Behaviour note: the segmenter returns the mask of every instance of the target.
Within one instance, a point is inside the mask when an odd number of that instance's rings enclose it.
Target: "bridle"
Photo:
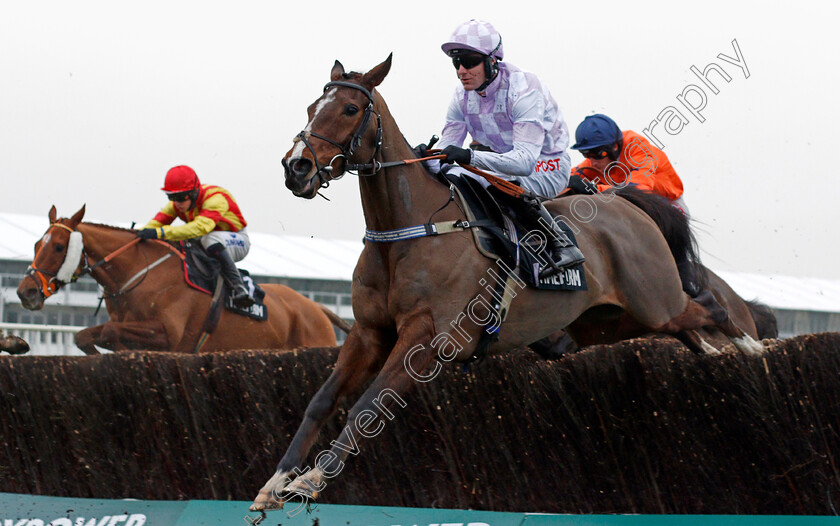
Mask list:
[[[48,243],[43,243],[36,254],[31,265],[26,270],[25,275],[30,277],[35,283],[41,295],[45,299],[57,292],[59,288],[67,283],[57,278],[57,272],[50,272],[35,267],[35,262],[43,249],[45,248]],[[53,222],[47,230],[45,237],[55,227],[63,228],[72,234],[77,231],[59,222]],[[80,276],[74,273],[70,281],[73,282]],[[84,254],[85,262],[85,268],[87,265],[86,256],[83,249],[80,258]]]
[[[108,262],[141,241],[139,237],[131,241],[107,255],[92,265],[90,265],[83,241],[80,256],[80,260],[76,267],[82,266],[80,271],[74,272],[68,282],[57,278],[58,272],[51,272],[39,269],[34,264],[41,252],[48,243],[43,244],[36,254],[31,265],[27,269],[25,275],[30,277],[35,283],[44,300],[57,292],[60,287],[68,283],[74,283],[80,278],[91,273],[99,267]],[[143,254],[147,264],[142,271],[133,277],[115,293],[103,293],[101,300],[105,298],[112,298],[126,294],[140,285],[147,275],[149,271],[173,253],[182,259],[184,258],[172,244],[159,240],[152,240],[169,248],[171,252],[149,266],[147,256]],[[54,227],[63,228],[72,234],[79,231],[58,222],[53,222],[48,229],[47,234]]]
[[[361,175],[375,175],[383,166],[375,160],[381,148],[383,132],[380,115],[374,110],[372,93],[361,85],[343,81],[331,81],[324,86],[324,91],[331,87],[346,87],[360,91],[366,96],[369,102],[365,109],[361,122],[347,145],[343,145],[332,139],[310,131],[302,131],[295,137],[294,142],[301,141],[312,154],[317,170],[315,176],[321,179],[321,188],[327,188],[330,181],[340,179],[345,172],[372,170],[371,174],[357,174]],[[345,164],[344,170],[338,176],[331,176],[333,169],[332,163],[337,159],[342,158],[346,161],[350,159],[361,145],[362,138],[370,123],[372,114],[376,116],[377,127],[374,151],[369,162],[362,164]],[[324,141],[338,148],[341,153],[334,156],[327,165],[321,164],[309,141],[313,137]],[[285,158],[282,162],[285,168],[288,168]]]

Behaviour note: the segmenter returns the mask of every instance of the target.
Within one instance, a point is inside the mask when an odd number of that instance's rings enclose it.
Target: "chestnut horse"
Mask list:
[[[384,80],[391,66],[391,57],[364,74],[346,72],[337,60],[323,94],[308,109],[309,121],[283,160],[287,187],[298,197],[311,198],[325,185],[349,169],[358,170],[362,205],[369,237],[353,274],[352,301],[356,322],[341,349],[334,370],[308,406],[302,422],[274,474],[263,487],[250,508],[255,511],[281,508],[287,499],[316,497],[328,479],[339,475],[349,454],[357,454],[364,439],[377,435],[398,405],[405,406],[401,397],[413,383],[433,380],[441,366],[438,361],[467,361],[475,352],[482,333],[492,333],[502,317],[492,304],[493,280],[504,270],[499,263],[480,254],[469,231],[462,228],[465,217],[447,185],[439,183],[420,163],[403,163],[416,157],[375,88]],[[683,292],[676,264],[662,233],[646,213],[622,198],[596,204],[591,196],[574,196],[545,203],[552,212],[570,218],[576,202],[597,206],[597,213],[590,221],[577,223],[576,238],[586,258],[584,265],[588,291],[544,291],[513,285],[502,296],[512,301],[489,352],[496,353],[521,347],[574,323],[595,328],[585,341],[612,341],[625,335],[616,315],[623,312],[649,331],[684,335],[704,326],[716,326],[744,352],[759,353],[764,349],[721,312],[712,312]],[[338,402],[369,384],[347,415],[348,425],[315,460],[314,467],[307,469],[305,460],[327,418],[335,412]],[[449,233],[374,243],[390,235],[397,239],[412,226],[411,232]],[[710,350],[710,346],[695,334],[686,338],[696,351]],[[436,230],[424,227],[434,221]]]
[[[192,288],[185,282],[182,262],[172,244],[160,241],[136,242],[136,231],[110,226],[82,222],[85,206],[70,218],[57,219],[54,205],[49,212],[50,227],[35,245],[35,257],[17,291],[23,306],[31,311],[41,309],[46,298],[85,270],[104,288],[106,306],[111,319],[105,324],[85,329],[76,335],[76,345],[87,354],[99,354],[95,346],[113,350],[147,350],[181,352],[194,352],[203,333],[203,327],[211,302],[211,296]],[[264,322],[223,309],[217,325],[200,347],[201,353],[241,349],[291,349],[299,347],[320,347],[337,345],[332,323],[346,330],[348,326],[329,310],[285,286],[277,284],[262,284],[266,293],[264,301],[268,315]],[[79,236],[75,243],[71,242],[71,236]]]

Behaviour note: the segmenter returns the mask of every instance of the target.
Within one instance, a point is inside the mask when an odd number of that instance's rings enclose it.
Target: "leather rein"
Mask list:
[[[383,167],[383,163],[379,163],[375,159],[381,148],[383,132],[380,115],[374,109],[373,105],[374,101],[372,93],[361,85],[343,81],[331,81],[324,86],[325,93],[330,87],[347,87],[362,92],[369,100],[360,123],[347,145],[343,145],[328,137],[309,131],[302,131],[294,138],[294,142],[302,141],[313,157],[317,170],[315,175],[321,179],[321,188],[329,188],[329,181],[340,179],[347,172],[367,170],[372,170],[373,173],[363,175],[375,175]],[[375,149],[368,163],[360,164],[347,164],[347,162],[361,145],[362,137],[370,124],[373,115],[376,115],[377,129],[376,134]],[[328,164],[322,165],[309,141],[310,138],[316,138],[324,141],[338,148],[341,153],[333,157]],[[332,163],[342,157],[345,161],[344,171],[336,176],[332,176],[333,168]],[[281,161],[286,167],[286,160]]]
[[[48,298],[68,283],[59,279],[56,272],[45,271],[34,266],[42,249],[46,246],[45,242],[36,254],[31,265],[27,268],[25,275],[30,277],[36,283],[38,290],[44,299]],[[136,238],[110,253],[100,260],[92,265],[88,265],[88,257],[82,240],[81,264],[83,262],[81,271],[73,273],[69,283],[73,283],[83,276],[91,273],[99,267],[109,262],[133,246],[142,241],[140,238]],[[126,286],[137,280],[139,275],[134,276],[117,293],[105,294],[100,299],[116,297],[127,293],[139,286],[148,273],[158,263],[154,263],[145,267],[142,279],[127,290]],[[50,225],[47,234],[54,227],[62,228],[71,233],[79,232],[57,221]],[[168,242],[157,240],[153,240],[165,246],[182,259],[184,258],[177,249]],[[166,259],[172,254],[167,254]]]

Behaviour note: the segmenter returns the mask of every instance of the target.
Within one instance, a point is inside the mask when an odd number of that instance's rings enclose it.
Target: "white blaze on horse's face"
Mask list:
[[[47,232],[42,238],[42,246],[44,246],[48,244],[51,238],[51,233]]]
[[[64,260],[56,275],[56,279],[63,283],[69,283],[72,279],[76,269],[81,263],[81,259],[83,251],[83,240],[81,232],[75,231],[70,234],[66,251],[66,255]]]
[[[319,115],[325,106],[333,102],[336,97],[337,87],[331,87],[317,104],[313,113],[312,117],[303,130],[305,132],[310,132]],[[301,157],[306,145],[301,141],[297,141],[290,156],[291,159]]]

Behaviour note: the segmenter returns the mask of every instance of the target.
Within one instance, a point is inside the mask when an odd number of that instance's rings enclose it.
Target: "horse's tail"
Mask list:
[[[692,273],[698,281],[697,285],[702,289],[707,288],[708,282],[700,261],[698,245],[690,226],[690,221],[688,217],[671,204],[669,200],[663,196],[639,189],[633,186],[626,187],[614,190],[616,194],[625,199],[645,212],[656,224],[662,233],[678,266],[682,264],[694,267]]]
[[[336,326],[340,330],[348,335],[351,329],[351,325],[349,324],[331,310],[321,304],[321,308],[332,324]]]
[[[777,319],[773,311],[770,307],[755,300],[745,302],[747,305],[754,321],[759,339],[774,338],[778,338],[778,330]]]

